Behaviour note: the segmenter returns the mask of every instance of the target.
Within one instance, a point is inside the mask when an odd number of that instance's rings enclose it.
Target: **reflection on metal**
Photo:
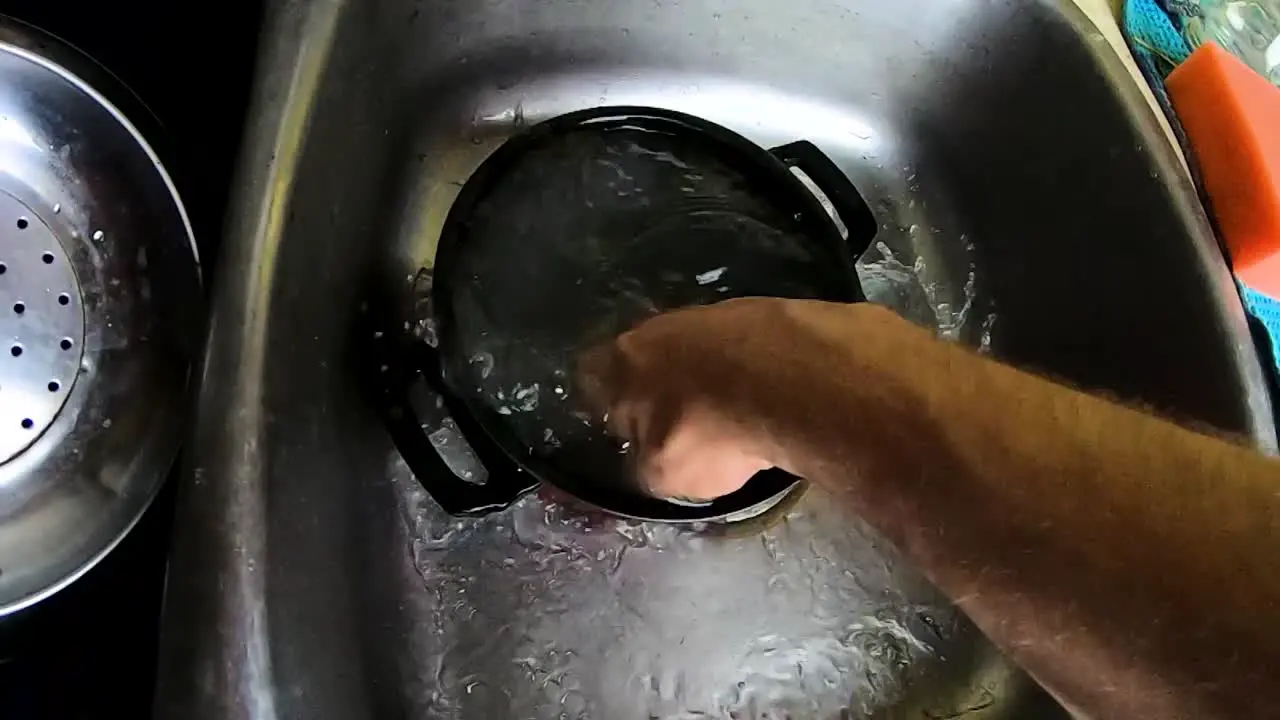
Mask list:
[[[141,516],[162,483],[177,452],[187,413],[189,375],[203,321],[201,280],[190,227],[174,187],[137,126],[152,119],[119,82],[76,51],[30,27],[0,17],[0,616],[24,608],[73,581],[109,552]]]

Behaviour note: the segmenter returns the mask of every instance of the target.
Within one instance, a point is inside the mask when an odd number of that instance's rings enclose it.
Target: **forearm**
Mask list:
[[[1222,440],[1207,437],[944,345],[886,313],[837,326],[836,318],[800,319],[829,340],[824,370],[787,380],[813,386],[790,395],[811,400],[778,410],[781,463],[848,499],[852,506],[894,541],[997,642],[1061,697],[1095,717],[1260,717],[1276,705],[1272,679],[1280,661],[1280,588],[1272,555],[1280,538],[1280,471],[1270,462]]]

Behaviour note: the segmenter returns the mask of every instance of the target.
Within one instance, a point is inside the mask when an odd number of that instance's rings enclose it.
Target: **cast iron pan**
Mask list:
[[[387,303],[373,303],[366,312],[372,344],[369,369],[378,403],[396,446],[417,478],[448,513],[477,514],[503,508],[544,481],[598,508],[627,517],[672,522],[717,520],[764,504],[793,488],[799,479],[776,469],[760,473],[735,493],[702,505],[673,502],[646,494],[631,483],[620,448],[574,401],[572,359],[590,344],[606,341],[651,313],[753,294],[851,303],[865,300],[853,266],[877,229],[867,205],[840,169],[811,143],[801,141],[766,150],[720,126],[680,113],[643,107],[611,107],[570,113],[532,127],[495,150],[463,187],[446,220],[431,275],[429,297],[436,341],[433,345],[403,331],[404,316]],[[445,410],[489,473],[483,486],[460,479],[446,464],[423,430]],[[824,193],[847,229],[847,240],[816,197],[792,172],[796,167]]]

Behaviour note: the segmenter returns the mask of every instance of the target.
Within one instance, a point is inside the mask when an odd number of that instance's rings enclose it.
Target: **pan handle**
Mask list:
[[[802,140],[772,148],[769,152],[790,168],[799,168],[827,196],[848,233],[847,241],[852,257],[856,261],[868,248],[878,228],[876,221],[868,205],[844,172],[814,144],[808,141]]]
[[[520,467],[474,422],[465,406],[457,400],[444,381],[438,351],[425,343],[400,334],[374,331],[365,336],[370,348],[367,371],[370,377],[375,405],[397,449],[416,478],[439,505],[451,515],[480,515],[503,509],[538,486],[538,479]],[[484,485],[462,480],[445,461],[427,433],[447,414],[456,425],[458,431],[488,472]]]

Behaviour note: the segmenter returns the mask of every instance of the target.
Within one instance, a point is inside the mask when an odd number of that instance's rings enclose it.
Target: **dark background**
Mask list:
[[[165,138],[150,138],[178,187],[191,218],[207,278],[216,255],[244,121],[257,46],[262,0],[233,0],[229,3],[195,3],[187,0],[0,0],[0,13],[40,27],[81,49],[123,80],[157,116]],[[0,718],[144,718],[150,716],[165,565],[172,519],[174,488],[171,481],[139,525],[110,556],[78,582],[34,608],[0,620]]]

